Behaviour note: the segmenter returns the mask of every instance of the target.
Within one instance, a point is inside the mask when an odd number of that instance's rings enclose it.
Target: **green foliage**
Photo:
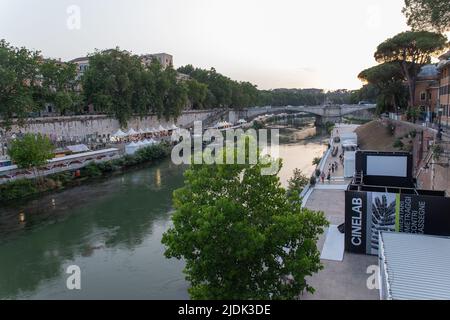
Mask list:
[[[398,63],[391,62],[387,62],[367,69],[362,71],[358,76],[359,79],[373,85],[377,88],[377,104],[379,112],[392,111],[396,112],[400,108],[405,108],[407,103],[407,91],[403,85],[404,77],[401,69]]]
[[[202,109],[204,108],[208,93],[208,86],[193,79],[186,81],[187,88],[187,92],[188,98],[192,105],[193,110],[194,109]]]
[[[448,46],[446,37],[442,34],[425,31],[406,31],[386,40],[378,46],[374,56],[377,62],[384,63],[394,63],[398,64],[404,78],[408,82],[410,106],[415,106],[415,94],[416,78],[418,73],[423,65],[431,62],[431,56],[440,53]]]
[[[189,75],[195,82],[192,83],[188,82],[189,94],[190,99],[196,109],[200,106],[207,108],[234,108],[238,109],[247,107],[254,106],[258,103],[259,93],[255,85],[248,82],[240,82],[234,81],[227,77],[219,73],[213,68],[207,70],[195,68],[191,65],[187,65],[176,69],[180,72]],[[197,94],[201,97],[201,103],[198,102]],[[203,87],[198,86],[202,83]]]
[[[443,33],[450,30],[450,2],[447,0],[405,0],[405,6],[402,11],[406,16],[408,25],[412,27],[415,30],[428,30]]]
[[[36,168],[45,164],[48,160],[53,158],[53,153],[54,147],[51,142],[48,138],[40,134],[35,135],[28,133],[21,138],[13,140],[10,145],[8,149],[8,153],[12,161],[20,168]]]
[[[293,173],[293,175],[288,181],[288,188],[287,190],[289,194],[293,194],[297,196],[302,192],[304,187],[309,183],[309,180],[306,175],[304,175],[302,171],[299,169],[295,169]]]
[[[437,161],[439,160],[443,152],[443,149],[441,145],[436,143],[432,145],[431,150],[433,159]]]
[[[321,157],[315,157],[312,162],[312,163],[314,166],[318,166],[320,163],[322,159]]]
[[[404,144],[401,139],[396,139],[394,142],[393,147],[396,148],[402,149],[404,146]]]
[[[185,259],[186,266],[184,271],[190,284],[189,292],[192,299],[293,299],[306,290],[313,293],[313,288],[306,282],[306,278],[321,269],[320,256],[316,243],[319,234],[323,232],[327,222],[323,214],[303,208],[297,199],[290,198],[280,184],[279,179],[276,175],[261,175],[263,165],[259,163],[255,165],[244,164],[240,165],[221,164],[209,165],[192,165],[185,173],[185,186],[174,192],[174,201],[173,227],[163,235],[162,243],[166,245],[165,255],[169,258]],[[293,281],[286,281],[289,276]]]
[[[0,185],[0,202],[4,202],[19,199],[33,195],[37,193],[38,191],[37,187],[33,180],[27,179],[22,179],[14,181],[9,182]]]
[[[172,117],[177,118],[187,103],[187,89],[185,84],[177,81],[177,72],[170,66],[164,69],[155,59],[148,67],[143,65],[139,57],[128,52],[118,48],[97,52],[89,57],[89,67],[83,78],[83,86],[85,98],[87,104],[93,103],[97,111],[110,114],[117,118],[122,126],[126,126],[127,121],[134,113],[142,116],[152,112],[156,113],[158,117],[168,119]]]
[[[13,118],[18,118],[22,122],[28,113],[39,110],[38,105],[34,99],[35,92],[38,85],[38,69],[39,51],[30,51],[25,48],[19,48],[13,47],[4,40],[0,40],[0,117],[3,122],[2,127],[8,128],[11,126]]]

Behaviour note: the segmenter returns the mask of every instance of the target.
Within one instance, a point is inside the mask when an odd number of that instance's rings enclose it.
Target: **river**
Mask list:
[[[0,209],[0,299],[188,299],[188,284],[184,279],[183,262],[175,259],[166,259],[163,254],[164,248],[161,242],[162,235],[171,225],[171,202],[172,192],[183,185],[183,166],[177,166],[167,160],[157,165],[152,165],[100,181],[73,188],[34,200]],[[313,158],[322,155],[325,145],[318,138],[302,140],[311,134],[311,128],[305,128],[300,131],[300,141],[280,146],[280,156],[285,164],[279,174],[281,182],[285,186],[294,169],[298,168],[310,175],[314,169],[311,163]],[[81,290],[68,290],[66,286],[67,277],[66,270],[69,265],[78,265],[81,270]],[[25,216],[25,222],[19,222],[21,211]]]

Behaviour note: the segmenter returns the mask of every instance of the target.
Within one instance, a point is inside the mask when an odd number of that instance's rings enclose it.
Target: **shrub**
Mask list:
[[[83,176],[92,177],[90,178],[97,177],[98,177],[102,175],[102,171],[101,171],[96,163],[90,163],[85,167],[81,169],[81,173]]]
[[[33,195],[37,193],[38,189],[34,181],[29,179],[22,179],[13,181],[0,185],[0,201],[7,201],[11,200],[25,197]]]
[[[401,148],[399,149],[403,148],[404,145],[402,141],[400,140],[402,139],[396,139],[393,145],[394,148]]]
[[[321,158],[319,157],[315,157],[312,162],[312,164],[316,166],[320,164]]]

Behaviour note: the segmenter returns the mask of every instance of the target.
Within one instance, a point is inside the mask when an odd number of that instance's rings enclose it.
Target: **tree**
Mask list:
[[[447,47],[447,41],[446,37],[440,34],[426,31],[406,31],[398,34],[392,38],[388,39],[379,45],[374,55],[376,60],[383,63],[388,62],[394,62],[399,64],[402,74],[408,83],[409,93],[410,107],[415,106],[415,88],[417,75],[421,67],[425,64],[430,63],[432,55],[440,52]]]
[[[402,11],[406,16],[408,25],[412,27],[413,30],[421,30],[436,31],[440,33],[443,33],[450,30],[450,2],[447,0],[405,0],[405,6]]]
[[[76,65],[71,63],[62,63],[56,60],[48,59],[40,64],[40,73],[42,77],[42,83],[40,87],[40,96],[35,99],[41,102],[41,108],[42,104],[53,103],[60,113],[64,114],[69,111],[74,111],[75,112],[80,110],[81,102],[80,96],[77,92],[77,87],[79,83],[76,79]]]
[[[305,175],[303,173],[300,169],[295,169],[293,173],[294,173],[292,177],[288,180],[288,192],[298,197],[301,192],[302,192],[304,187],[309,183],[309,178]],[[320,163],[320,158],[319,161]]]
[[[8,153],[11,159],[19,168],[32,169],[36,177],[37,168],[46,164],[48,160],[53,158],[53,154],[54,146],[48,138],[40,134],[35,135],[27,132],[23,137],[12,141],[8,149]]]
[[[3,127],[9,128],[12,123],[12,118],[18,118],[20,123],[27,117],[30,112],[37,111],[38,107],[33,98],[36,88],[39,84],[38,73],[38,62],[40,58],[38,51],[30,51],[25,48],[21,48],[13,47],[4,40],[0,40],[0,115]]]
[[[193,79],[186,81],[187,88],[187,92],[188,98],[191,103],[193,109],[202,109],[206,100],[208,92],[208,86],[205,84]]]
[[[304,279],[321,269],[320,254],[315,243],[327,224],[324,214],[301,208],[297,198],[290,198],[280,185],[279,178],[275,175],[261,175],[262,163],[253,165],[245,164],[193,164],[185,173],[185,186],[174,192],[174,204],[173,227],[163,235],[162,243],[166,245],[165,255],[169,258],[185,259],[186,263],[185,272],[190,283],[189,293],[193,299],[294,299],[303,291],[314,292],[313,288]]]
[[[378,101],[377,101],[379,112],[384,111],[387,109],[393,109],[393,111],[397,111],[398,107],[404,106],[407,93],[404,91],[406,90],[403,84],[404,78],[402,71],[398,63],[388,62],[363,70],[358,76],[359,79],[367,83],[375,86],[378,90]]]

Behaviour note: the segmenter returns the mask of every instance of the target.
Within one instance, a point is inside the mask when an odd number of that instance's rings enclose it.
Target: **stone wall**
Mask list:
[[[85,116],[53,117],[37,118],[28,119],[26,125],[21,127],[16,124],[13,125],[7,136],[19,133],[39,133],[60,138],[64,140],[83,140],[87,137],[107,137],[117,131],[120,127],[119,123],[116,119],[103,115],[87,115]],[[157,127],[161,125],[165,127],[175,124],[180,127],[186,128],[192,126],[194,121],[203,121],[217,113],[217,110],[203,110],[199,111],[186,111],[176,120],[172,119],[168,121],[164,119],[159,119],[154,115],[150,115],[142,118],[134,117],[128,121],[127,127],[121,130],[126,130],[132,128],[136,130]],[[1,134],[5,134],[5,130],[0,127]]]

